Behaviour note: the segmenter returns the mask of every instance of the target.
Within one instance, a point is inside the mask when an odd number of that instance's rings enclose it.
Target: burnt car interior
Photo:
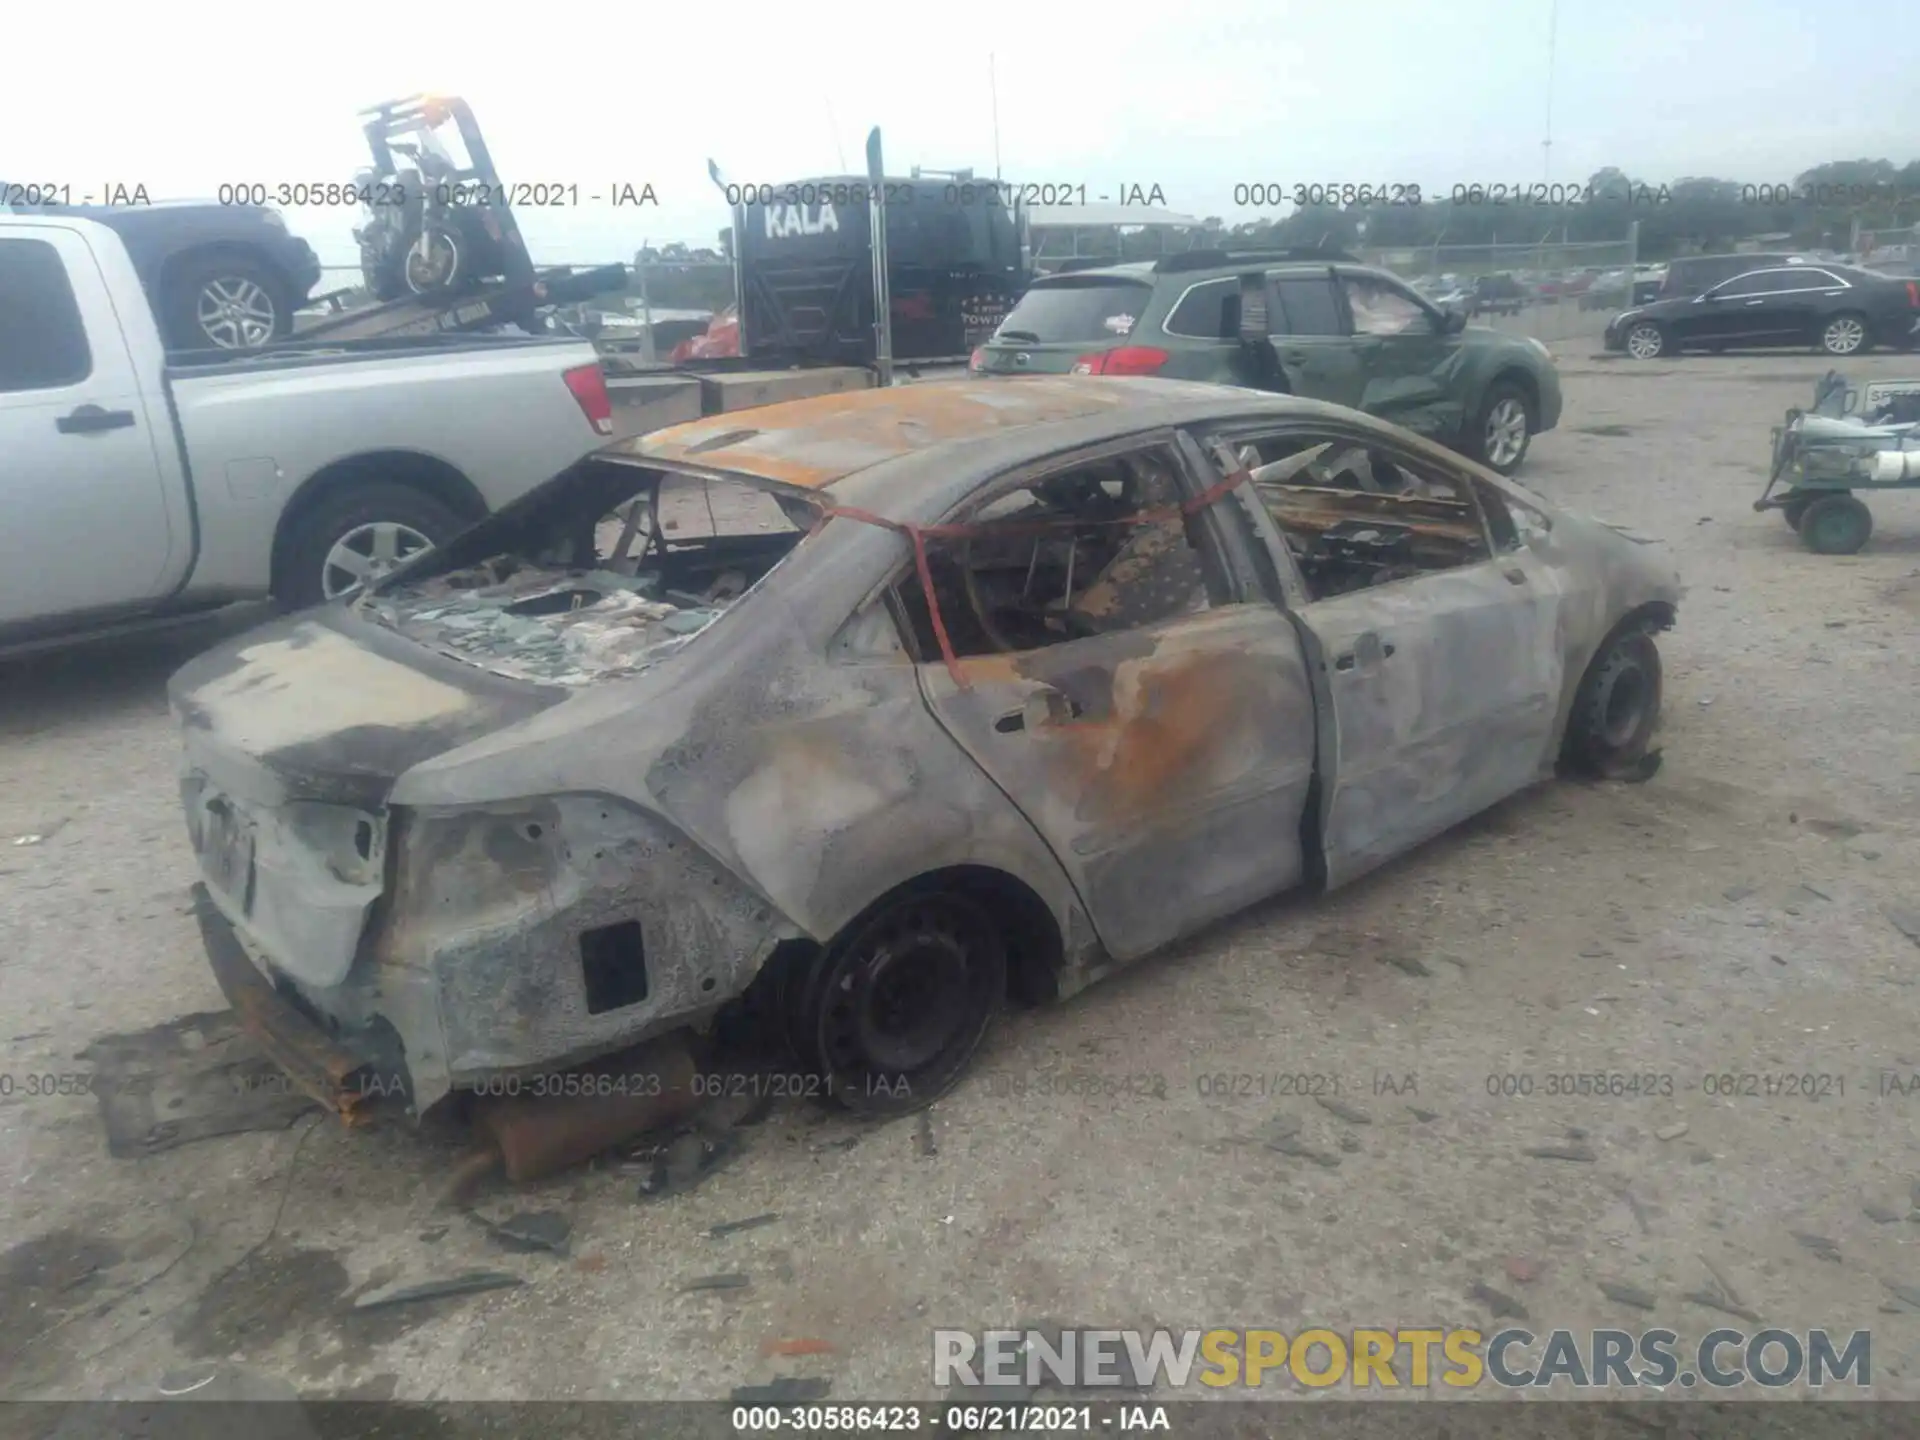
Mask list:
[[[1286,541],[1312,601],[1488,560],[1493,548],[1512,549],[1517,542],[1512,518],[1498,496],[1434,466],[1422,465],[1353,438],[1298,433],[1212,448],[1223,469],[1248,469],[1260,501]]]
[[[1156,445],[1064,468],[999,494],[960,519],[972,532],[962,537],[930,537],[927,548],[934,593],[956,656],[1016,653],[1159,623],[1230,602],[1230,583],[1198,520],[1180,514],[1179,462],[1170,447]],[[940,653],[924,589],[910,568],[894,586],[894,597],[924,660]]]
[[[578,467],[569,484],[550,496],[539,492],[465,534],[420,568],[363,596],[362,611],[448,654],[505,675],[571,685],[637,666],[703,628],[799,545],[818,516],[813,503],[746,482],[672,473],[601,459]]]

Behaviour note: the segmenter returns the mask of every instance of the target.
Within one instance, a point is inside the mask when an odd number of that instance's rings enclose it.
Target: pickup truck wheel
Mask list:
[[[965,1072],[989,1030],[1007,990],[1008,960],[1005,940],[993,916],[973,898],[948,888],[903,892],[853,923],[839,939],[820,953],[792,991],[790,1032],[804,1061],[822,1081],[826,1096],[844,1108],[866,1115],[899,1115],[925,1107],[952,1088]]]
[[[1475,458],[1501,475],[1510,475],[1518,469],[1526,455],[1537,421],[1532,400],[1522,386],[1510,381],[1500,381],[1490,386],[1484,398],[1471,436]]]
[[[1646,754],[1659,719],[1662,694],[1662,664],[1654,638],[1644,630],[1632,629],[1611,636],[1597,653],[1580,683],[1569,718],[1564,757],[1574,771],[1598,779],[1619,775],[1638,763]]]
[[[250,260],[217,256],[187,264],[165,281],[162,312],[168,337],[175,348],[196,350],[215,349],[242,350],[256,348],[292,333],[292,310],[281,279],[268,268]]]
[[[289,608],[302,608],[340,597],[387,573],[400,563],[445,542],[465,527],[456,512],[427,493],[404,485],[373,483],[356,485],[321,500],[295,522],[285,540],[279,599]]]

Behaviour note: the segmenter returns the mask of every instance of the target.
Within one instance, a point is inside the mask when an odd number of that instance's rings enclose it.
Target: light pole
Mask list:
[[[1555,50],[1557,27],[1558,0],[1551,0],[1547,48],[1545,133],[1542,144],[1543,152],[1543,183],[1550,181],[1551,159],[1550,161]]]

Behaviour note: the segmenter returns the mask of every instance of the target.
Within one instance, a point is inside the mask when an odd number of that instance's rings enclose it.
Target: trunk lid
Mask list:
[[[1124,345],[1153,297],[1152,285],[1144,280],[1109,272],[1084,272],[1039,280],[1026,292],[977,355],[976,371],[991,374],[1067,374],[1082,356]]]

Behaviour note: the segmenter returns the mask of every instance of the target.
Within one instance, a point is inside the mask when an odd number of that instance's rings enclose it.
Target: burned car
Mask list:
[[[1063,376],[869,390],[726,414],[617,443],[355,597],[284,619],[193,660],[169,687],[186,743],[182,795],[204,882],[201,922],[221,985],[283,1066],[311,1089],[397,1073],[416,1116],[453,1093],[571,1066],[765,1001],[825,1093],[868,1112],[925,1104],[959,1079],[1006,999],[1060,998],[1205,924],[1294,886],[1338,887],[1565,765],[1605,773],[1641,763],[1660,713],[1661,667],[1653,635],[1673,623],[1681,587],[1662,550],[1550,505],[1460,456],[1352,410],[1225,386]]]

